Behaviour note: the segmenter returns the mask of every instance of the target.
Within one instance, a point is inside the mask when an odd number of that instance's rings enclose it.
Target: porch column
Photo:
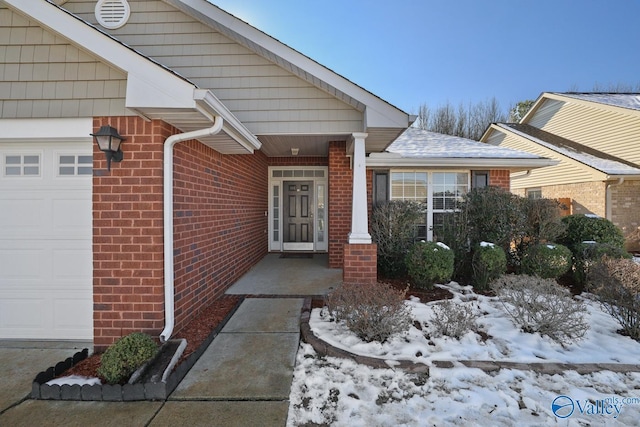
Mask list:
[[[353,147],[353,183],[352,208],[351,231],[348,238],[348,244],[372,244],[372,239],[368,231],[367,191],[366,178],[366,168],[365,139],[368,133],[353,133],[351,143]]]

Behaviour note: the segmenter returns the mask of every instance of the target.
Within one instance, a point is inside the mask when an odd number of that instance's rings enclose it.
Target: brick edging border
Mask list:
[[[336,347],[322,340],[312,332],[309,323],[313,298],[305,298],[301,313],[300,330],[303,341],[311,345],[317,353],[323,356],[337,357],[352,360],[357,363],[376,368],[399,368],[412,373],[429,373],[430,367],[441,368],[453,368],[461,364],[469,368],[479,369],[485,372],[493,372],[503,369],[512,369],[533,371],[537,373],[554,375],[567,371],[575,371],[579,374],[588,374],[601,371],[610,371],[618,373],[633,372],[640,372],[640,364],[596,363],[563,363],[549,362],[541,363],[537,362],[531,363],[519,362],[475,360],[453,361],[445,361],[435,360],[429,365],[408,360],[391,360],[358,355]]]
[[[46,383],[88,357],[88,349],[84,349],[73,356],[38,374],[32,384],[31,398],[42,400],[103,401],[165,401],[182,380],[243,302],[245,297],[241,297],[227,315],[194,352],[184,361],[173,370],[165,382],[154,382],[119,385],[102,384],[98,385],[47,385]]]

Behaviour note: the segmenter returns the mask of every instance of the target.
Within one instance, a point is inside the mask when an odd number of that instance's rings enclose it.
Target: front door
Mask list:
[[[299,250],[314,251],[314,234],[313,181],[286,181],[283,183],[284,191],[283,205],[284,221],[283,238],[284,250]]]

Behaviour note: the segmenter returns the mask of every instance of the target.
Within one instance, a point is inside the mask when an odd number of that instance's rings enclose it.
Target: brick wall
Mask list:
[[[162,211],[163,185],[162,178],[163,156],[163,141],[175,130],[161,121],[148,122],[136,117],[103,117],[94,119],[94,132],[102,125],[111,125],[127,138],[123,144],[124,160],[120,163],[111,163],[111,172],[107,172],[105,156],[94,144],[93,209],[93,256],[94,344],[96,351],[102,350],[116,339],[133,331],[159,332],[164,325],[163,260],[163,220]]]
[[[602,182],[585,182],[583,183],[557,185],[541,187],[542,197],[554,199],[567,198],[571,198],[571,212],[574,214],[586,214],[590,213],[605,217],[606,215],[606,185]]]
[[[496,186],[508,191],[510,190],[510,170],[490,170],[489,175],[489,185]]]
[[[377,282],[377,245],[373,244],[344,244],[343,283],[366,284],[371,284]]]
[[[177,130],[161,121],[146,122],[136,117],[94,119],[94,131],[104,124],[110,124],[127,138],[123,145],[124,159],[122,163],[112,163],[112,172],[107,172],[105,157],[94,145],[93,209],[94,307],[94,346],[97,352],[103,350],[118,338],[131,332],[142,331],[157,336],[164,326],[163,197],[163,141]],[[266,254],[267,206],[267,160],[263,154],[224,156],[194,140],[176,144],[174,152],[174,231],[176,332]]]
[[[622,229],[623,233],[628,239],[628,250],[640,250],[640,247],[637,240],[638,231],[640,226],[640,181],[626,181],[621,185],[614,185],[610,188],[611,194],[611,210],[612,216],[611,220]],[[629,236],[633,234],[634,236],[633,242],[629,242]]]
[[[176,145],[174,151],[174,217],[175,299],[176,332],[225,291],[231,285],[266,255],[268,242],[266,237],[267,227],[267,160],[263,153],[258,152],[253,155],[223,155],[196,141],[186,141]]]
[[[328,163],[329,167],[329,249],[329,264],[330,268],[343,268],[343,252],[344,246],[347,241],[351,226],[352,185],[353,185],[352,171],[350,167],[350,160],[346,155],[346,142],[330,142]]]

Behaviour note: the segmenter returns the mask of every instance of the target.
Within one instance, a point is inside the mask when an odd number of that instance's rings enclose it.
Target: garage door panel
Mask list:
[[[60,174],[60,155],[91,156],[93,143],[89,140],[74,142],[0,142],[0,338],[31,339],[91,340],[93,336],[93,321],[92,280],[93,270],[92,247],[92,175]],[[39,156],[38,173],[34,174],[24,166],[32,160],[27,156]],[[11,177],[7,170],[7,157],[11,160]],[[22,170],[13,165],[19,161],[23,164]]]

